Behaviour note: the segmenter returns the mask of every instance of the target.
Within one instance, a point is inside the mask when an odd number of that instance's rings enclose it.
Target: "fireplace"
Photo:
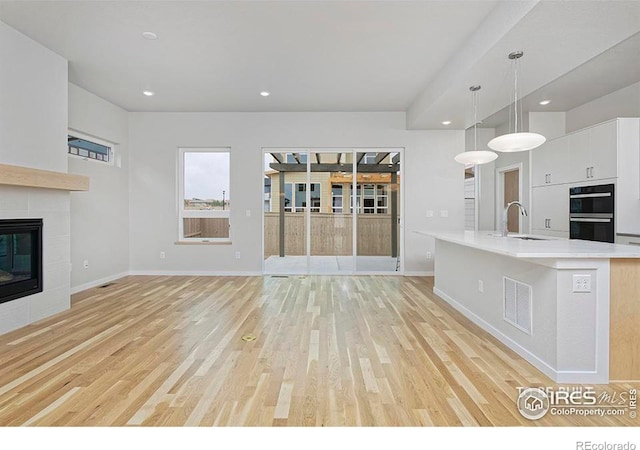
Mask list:
[[[6,302],[37,293],[43,291],[42,250],[42,229],[43,223],[42,219],[14,219],[10,220],[0,220],[0,303]]]

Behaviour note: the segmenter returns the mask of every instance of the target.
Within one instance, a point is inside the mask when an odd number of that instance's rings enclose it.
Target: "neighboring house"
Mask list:
[[[353,174],[345,172],[310,172],[310,202],[311,212],[324,213],[351,213],[349,206],[353,193]],[[391,190],[391,173],[358,173],[356,202],[358,214],[389,214],[389,198]],[[306,172],[286,172],[285,177],[285,212],[303,212],[307,205],[306,190],[307,176]],[[265,212],[278,212],[280,207],[280,197],[278,193],[280,172],[268,169],[265,173]],[[376,153],[371,153],[364,156],[362,163],[367,164],[374,164]],[[300,164],[306,164],[306,155],[300,155]],[[291,154],[287,154],[287,163],[293,163]],[[350,155],[344,162],[350,164]],[[399,186],[399,175],[397,184]]]

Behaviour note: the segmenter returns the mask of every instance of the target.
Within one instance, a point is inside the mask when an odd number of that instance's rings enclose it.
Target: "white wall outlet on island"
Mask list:
[[[591,292],[591,275],[586,274],[573,274],[573,293],[587,293]]]
[[[426,217],[431,218],[435,215],[434,214],[433,210],[427,210],[426,215]]]
[[[248,209],[246,211],[246,217],[251,217],[251,211],[252,210]]]
[[[161,251],[160,254],[160,259],[165,259],[166,257],[166,253],[163,251]]]
[[[478,290],[481,294],[482,293],[484,292],[484,285],[483,280],[478,280]]]
[[[432,259],[432,254],[429,250],[426,254],[426,256],[428,260]]]
[[[236,251],[235,254],[235,259],[240,259],[241,257],[241,253],[238,251]]]

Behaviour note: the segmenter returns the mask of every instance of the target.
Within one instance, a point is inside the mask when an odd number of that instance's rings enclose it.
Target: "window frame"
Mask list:
[[[71,136],[104,146],[109,148],[108,161],[100,160],[77,154],[70,153],[68,142],[67,145],[67,156],[74,158],[97,163],[109,166],[115,166],[116,153],[115,148],[119,144],[105,140],[74,129],[69,128],[67,131],[67,137],[71,135]]]
[[[177,243],[230,243],[232,239],[231,210],[220,211],[206,210],[184,210],[185,153],[227,153],[229,157],[229,189],[225,192],[229,195],[231,188],[231,148],[227,147],[206,147],[202,148],[184,147],[178,147],[177,178],[177,204],[178,226],[178,236]],[[184,218],[227,218],[229,222],[229,233],[228,237],[217,238],[213,237],[184,237]]]

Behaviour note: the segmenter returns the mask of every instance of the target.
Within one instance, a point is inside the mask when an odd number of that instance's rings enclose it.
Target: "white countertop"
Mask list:
[[[544,240],[524,240],[516,238],[523,235],[511,234],[506,238],[499,236],[497,232],[484,232],[462,231],[454,232],[422,231],[416,231],[416,233],[442,240],[490,252],[518,258],[601,258],[605,259],[616,258],[640,258],[640,247],[589,241],[553,238],[545,236],[525,235],[539,238]]]

